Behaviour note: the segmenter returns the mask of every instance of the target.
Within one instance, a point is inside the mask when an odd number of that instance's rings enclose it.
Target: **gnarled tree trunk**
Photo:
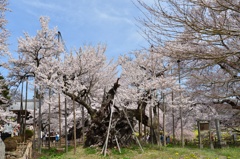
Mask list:
[[[137,123],[136,120],[140,120],[141,116],[141,112],[137,109],[130,109],[120,110],[117,106],[113,105],[113,101],[115,94],[119,86],[118,82],[119,78],[115,83],[113,87],[111,88],[103,99],[101,107],[98,111],[92,108],[79,98],[75,97],[75,101],[83,105],[87,110],[91,118],[91,121],[88,126],[86,133],[86,139],[83,146],[88,147],[93,145],[98,146],[103,146],[105,142],[107,135],[110,118],[111,111],[110,107],[114,107],[112,117],[111,127],[108,140],[108,147],[113,147],[117,145],[116,138],[121,146],[126,146],[131,143],[136,141],[135,140],[130,124],[133,126]],[[144,125],[148,125],[148,117],[143,112],[142,117],[142,122]],[[77,138],[80,138],[81,133],[78,132],[82,130],[82,127],[77,129]],[[68,137],[70,137],[73,132],[71,131]],[[130,123],[129,125],[128,119]]]

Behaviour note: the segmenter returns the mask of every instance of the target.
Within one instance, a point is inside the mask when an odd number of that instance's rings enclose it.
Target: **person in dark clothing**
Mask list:
[[[4,141],[6,138],[11,137],[12,133],[13,133],[13,129],[11,124],[10,123],[6,123],[4,126],[3,133],[1,135],[2,140]]]

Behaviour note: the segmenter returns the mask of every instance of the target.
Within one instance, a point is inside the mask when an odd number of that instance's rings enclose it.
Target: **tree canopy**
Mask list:
[[[233,106],[233,108],[239,108],[237,102],[239,99],[240,67],[239,44],[240,23],[239,0],[216,0],[212,1],[204,0],[171,0],[167,1],[163,0],[155,1],[154,5],[148,5],[140,0],[139,3],[146,17],[139,19],[141,25],[144,26],[143,32],[147,39],[154,47],[154,51],[158,53],[171,58],[177,62],[177,60],[181,61],[181,74],[188,73],[188,78],[191,78],[186,83],[193,96],[194,96],[200,100],[209,100],[221,103],[227,102]]]
[[[85,45],[68,52],[65,48],[58,29],[49,27],[50,18],[44,16],[40,17],[40,27],[35,36],[31,36],[26,32],[18,40],[17,56],[10,56],[8,62],[3,65],[9,72],[6,84],[4,78],[0,75],[0,105],[6,103],[9,98],[9,85],[16,89],[25,82],[29,82],[37,91],[37,96],[39,100],[39,108],[36,117],[42,127],[62,131],[55,124],[59,118],[59,126],[75,132],[76,125],[82,134],[86,134],[85,146],[97,145],[104,146],[109,127],[111,127],[109,143],[112,147],[116,145],[116,135],[121,144],[127,144],[135,140],[132,134],[137,122],[155,131],[159,133],[156,127],[174,134],[179,139],[183,134],[180,130],[184,128],[184,137],[192,137],[196,119],[203,119],[210,120],[217,118],[228,121],[238,119],[240,106],[240,56],[239,52],[240,14],[239,1],[235,0],[166,0],[159,0],[152,4],[147,4],[142,1],[138,0],[138,5],[145,16],[139,19],[139,23],[146,38],[149,42],[149,48],[135,51],[121,56],[115,61],[107,58],[105,53],[107,46],[100,44],[95,46]],[[0,17],[0,27],[4,33],[0,37],[0,55],[8,55],[4,39],[8,37],[4,26],[6,21]],[[227,116],[223,115],[218,107],[228,103],[235,111],[228,112]],[[7,1],[1,1],[4,12]],[[87,125],[88,129],[83,132],[83,127]],[[61,113],[65,118],[65,122],[61,116]],[[66,106],[64,111],[62,105]]]

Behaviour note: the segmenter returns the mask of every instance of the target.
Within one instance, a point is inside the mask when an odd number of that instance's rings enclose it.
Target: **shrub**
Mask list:
[[[21,136],[15,136],[11,138],[17,141],[17,143],[19,143],[23,142],[23,137]]]
[[[6,151],[15,151],[17,148],[17,142],[16,138],[10,137],[4,140],[5,148]]]
[[[31,130],[27,129],[26,131],[25,129],[25,138],[28,139],[29,139],[33,136],[34,132]]]

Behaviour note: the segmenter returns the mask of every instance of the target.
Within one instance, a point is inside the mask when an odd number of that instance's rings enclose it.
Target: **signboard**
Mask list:
[[[209,123],[199,123],[200,125],[200,129],[201,131],[208,130],[209,130]]]

